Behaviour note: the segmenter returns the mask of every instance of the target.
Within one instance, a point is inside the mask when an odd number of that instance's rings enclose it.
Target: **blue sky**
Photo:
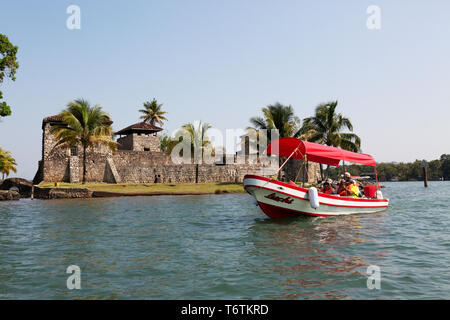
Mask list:
[[[372,154],[377,161],[412,161],[416,159],[435,159],[444,153],[450,153],[450,89],[450,2],[445,0],[419,1],[331,1],[233,1],[186,1],[16,1],[2,3],[0,14],[0,31],[19,47],[18,59],[20,64],[15,83],[7,80],[0,86],[6,100],[12,106],[13,114],[0,122],[0,146],[11,151],[18,162],[18,176],[32,179],[41,156],[41,118],[58,113],[71,100],[82,96],[94,104],[100,104],[112,115],[114,129],[118,130],[138,121],[138,111],[143,102],[154,97],[165,104],[169,119],[164,128],[171,132],[187,122],[203,120],[222,130],[244,128],[249,125],[248,118],[259,114],[262,107],[277,101],[292,105],[300,118],[311,116],[317,103],[339,99],[339,111],[351,119],[356,133],[361,137],[363,151]],[[67,8],[72,3],[81,8],[81,30],[66,29]],[[366,26],[368,5],[378,5],[381,10],[381,30],[369,30]]]

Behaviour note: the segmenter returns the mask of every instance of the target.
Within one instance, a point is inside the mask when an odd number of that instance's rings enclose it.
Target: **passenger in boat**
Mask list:
[[[342,178],[339,182],[337,189],[337,194],[344,196],[346,195],[346,191],[345,182]]]
[[[347,182],[346,183],[346,194],[344,195],[356,198],[358,198],[359,194],[359,189],[357,185],[355,180],[351,179]]]
[[[322,187],[320,191],[321,193],[328,194],[334,194],[335,192],[334,188],[331,185],[330,179],[328,179],[328,180],[324,182]]]
[[[344,177],[345,183],[347,184],[351,179],[351,174],[349,172],[345,172]]]

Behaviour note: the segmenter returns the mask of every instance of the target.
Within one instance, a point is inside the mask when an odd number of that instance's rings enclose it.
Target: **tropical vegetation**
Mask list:
[[[186,132],[189,137],[188,142],[182,139],[181,143],[185,144],[186,143],[190,144],[187,147],[191,149],[191,158],[197,163],[201,162],[204,158],[205,154],[211,155],[212,149],[212,145],[207,133],[208,130],[212,128],[211,124],[207,123],[203,123],[201,121],[194,123],[188,123],[182,126],[181,131],[185,136]]]
[[[354,152],[359,152],[361,149],[361,139],[356,134],[352,133],[353,129],[353,126],[349,118],[345,117],[340,113],[335,112],[339,101],[330,101],[332,102],[322,103],[316,107],[314,116],[303,119],[303,123],[301,129],[294,135],[307,141],[326,145],[336,147]],[[320,164],[320,168],[322,180],[324,179],[323,168],[322,164]],[[326,176],[328,176],[329,172],[329,166],[327,166]]]
[[[178,141],[174,139],[171,138],[167,133],[163,133],[160,138],[160,150],[165,153],[170,154],[175,146],[177,145]]]
[[[250,118],[250,122],[252,126],[247,128],[248,131],[255,130],[258,132],[263,132],[260,130],[267,130],[267,139],[268,143],[270,142],[272,137],[269,133],[270,130],[278,130],[279,137],[293,137],[299,128],[300,122],[299,118],[295,116],[294,111],[291,105],[283,105],[278,102],[268,106],[261,109],[263,116],[259,116]]]
[[[10,151],[2,150],[4,149],[0,148],[0,173],[2,173],[2,180],[3,180],[9,175],[11,171],[16,172],[17,172],[17,167],[16,169],[17,164],[15,159],[11,156]]]
[[[68,148],[72,148],[80,145],[83,151],[83,170],[82,183],[86,184],[86,174],[87,170],[86,163],[86,157],[87,149],[92,147],[97,144],[108,146],[110,149],[115,150],[117,146],[117,142],[113,141],[112,137],[111,120],[109,115],[104,111],[100,105],[91,106],[89,102],[83,99],[77,99],[68,103],[66,109],[62,111],[59,115],[63,123],[55,125],[49,131],[55,135],[57,142],[54,148],[61,147]]]
[[[359,152],[361,149],[361,139],[356,134],[352,133],[353,129],[353,126],[349,118],[345,117],[340,113],[335,112],[339,101],[334,101],[320,104],[316,107],[314,116],[303,119],[303,123],[301,128],[296,134],[296,136],[304,135],[308,141],[335,147],[354,152]]]
[[[167,114],[167,112],[162,110],[162,108],[163,104],[159,104],[155,98],[153,98],[152,101],[148,101],[143,103],[144,109],[140,109],[139,111],[143,114],[140,118],[144,120],[143,121],[152,125],[155,125],[155,122],[162,126],[163,122],[163,121],[167,121],[167,118],[163,115]]]
[[[398,163],[392,162],[382,163],[378,163],[376,168],[378,173],[378,177],[380,181],[389,181],[393,180],[404,181],[419,181],[423,180],[423,170],[421,166],[422,160],[418,160],[408,163],[402,162]],[[450,154],[443,154],[439,159],[433,160],[428,162],[427,173],[428,180],[450,180]],[[374,171],[373,167],[361,165],[349,165],[345,168],[353,175],[358,176],[373,175]],[[330,171],[330,177],[335,179],[344,172],[342,168],[332,168]]]
[[[349,119],[336,111],[338,103],[337,100],[325,103],[321,103],[316,107],[314,116],[304,118],[301,127],[299,118],[295,115],[292,106],[286,106],[277,102],[262,109],[263,117],[253,117],[249,120],[252,126],[247,128],[247,131],[256,130],[260,141],[264,134],[259,133],[265,130],[277,129],[280,137],[296,137],[300,139],[316,143],[337,147],[351,151],[358,152],[361,148],[361,141],[359,137],[353,133],[353,125]],[[267,139],[267,144],[272,139],[268,134]],[[320,165],[322,179],[323,173],[322,165]]]
[[[9,40],[7,36],[0,34],[0,84],[2,83],[5,77],[9,78],[13,81],[15,81],[15,75],[16,71],[19,67],[17,60],[16,55],[18,51],[18,47],[13,45]],[[4,101],[0,101],[0,117],[10,116],[11,112],[11,107]],[[0,90],[0,100],[4,99],[3,98],[2,92]]]

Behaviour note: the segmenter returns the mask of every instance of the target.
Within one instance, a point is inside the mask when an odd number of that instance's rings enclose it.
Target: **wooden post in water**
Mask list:
[[[199,173],[199,166],[200,165],[196,164],[195,171],[195,181],[196,185],[198,183]]]
[[[424,183],[424,187],[427,187],[428,185],[427,172],[427,168],[425,167],[423,167]]]
[[[424,183],[424,187],[428,187],[428,183],[427,172],[428,162],[427,164],[426,160],[423,160],[420,166],[422,167],[423,173]]]

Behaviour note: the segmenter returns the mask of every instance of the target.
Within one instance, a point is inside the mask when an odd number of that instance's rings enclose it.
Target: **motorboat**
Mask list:
[[[368,185],[364,187],[364,197],[344,196],[337,194],[323,194],[314,187],[306,188],[302,182],[302,187],[291,181],[288,183],[279,181],[274,177],[270,178],[256,175],[246,175],[243,182],[245,190],[254,197],[261,210],[268,216],[272,218],[280,218],[293,217],[301,215],[318,216],[326,217],[331,216],[378,212],[386,210],[389,204],[389,200],[383,198],[378,182],[378,177],[375,185]],[[339,167],[341,160],[345,170],[345,161],[352,163],[373,166],[377,178],[376,163],[371,155],[352,152],[338,148],[304,141],[294,138],[280,138],[268,146],[265,152],[268,155],[276,155],[287,158],[279,169],[285,165],[290,158],[301,159],[302,163],[300,170],[305,168],[308,161]]]

